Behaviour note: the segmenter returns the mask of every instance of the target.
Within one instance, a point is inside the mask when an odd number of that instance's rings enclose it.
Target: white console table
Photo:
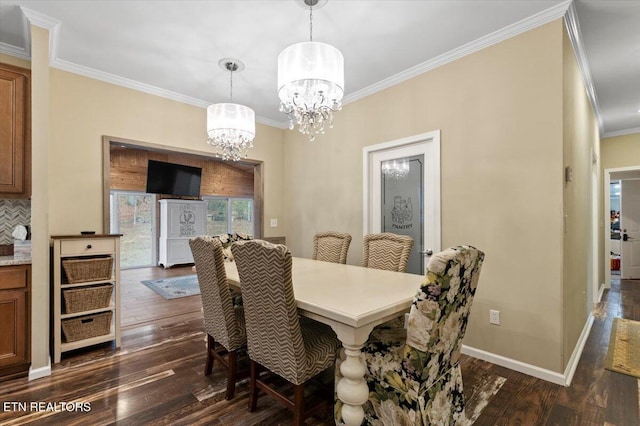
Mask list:
[[[160,226],[159,249],[159,259],[158,264],[168,268],[176,264],[180,264],[193,263],[193,259],[189,244],[189,238],[206,234],[206,202],[197,200],[186,200],[164,199],[159,201],[160,205]]]

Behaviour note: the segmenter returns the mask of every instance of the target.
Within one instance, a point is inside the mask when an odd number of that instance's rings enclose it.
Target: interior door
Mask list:
[[[636,179],[621,181],[621,197],[620,226],[622,230],[622,262],[621,278],[626,279],[640,279],[640,180]]]
[[[365,233],[389,232],[402,235],[409,235],[414,239],[414,245],[408,262],[407,273],[424,274],[429,255],[440,250],[440,210],[439,131],[406,139],[364,148],[367,155],[367,181],[368,193],[367,210],[365,214]]]

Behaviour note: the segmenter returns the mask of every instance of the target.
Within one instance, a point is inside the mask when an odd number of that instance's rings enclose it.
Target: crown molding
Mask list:
[[[621,136],[638,133],[640,134],[640,127],[635,127],[637,128],[633,128],[616,131],[608,132],[603,134],[602,136],[603,138],[607,138]]]
[[[564,17],[565,26],[570,40],[583,81],[587,95],[595,114],[599,127],[601,137],[604,132],[604,123],[597,99],[589,64],[584,46],[576,9],[574,3],[571,2]]]
[[[25,43],[25,47],[22,47],[2,42],[0,42],[0,53],[6,54],[12,56],[28,61],[32,60],[31,59],[31,53],[30,49],[31,45],[30,40],[30,26],[26,16],[24,13],[23,8],[21,8],[22,33]]]
[[[56,59],[50,63],[51,67],[97,80],[164,98],[205,109],[212,103],[203,100],[178,93],[140,82],[80,65],[59,59]],[[256,122],[274,127],[283,128],[283,123],[266,118],[257,116]]]
[[[0,42],[0,53],[19,58],[28,61],[32,60],[31,59],[30,51],[29,53],[25,48],[18,47],[6,43]]]
[[[463,57],[565,16],[568,10],[573,8],[572,0],[565,1],[513,24],[443,54],[433,59],[417,65],[390,77],[345,96],[342,104],[347,104],[378,92]],[[30,23],[50,30],[50,65],[55,68],[146,93],[203,108],[207,107],[211,103],[202,100],[164,89],[66,61],[57,58],[57,48],[59,40],[60,22],[40,13],[27,8],[20,7]],[[287,129],[289,124],[287,120],[282,122],[264,117],[256,116],[256,122],[278,128]],[[598,108],[594,107],[600,123],[602,129],[601,118]],[[16,54],[6,52],[11,55],[21,57]],[[28,54],[24,59],[31,59]],[[0,53],[4,46],[0,45]]]
[[[59,42],[59,37],[61,22],[55,19],[36,11],[21,6],[20,9],[30,24],[49,30],[49,59],[50,63],[57,58],[57,54]],[[31,42],[30,31],[26,31],[26,39],[28,45],[30,50]]]
[[[288,129],[289,127],[289,123],[288,121],[284,122],[282,122],[264,117],[256,116],[256,122],[273,127],[279,128],[282,129]]]
[[[22,6],[20,6],[21,11],[31,24],[41,27],[45,29],[51,30],[60,25],[60,21],[36,11]]]
[[[140,82],[105,72],[94,69],[56,58],[50,63],[51,67],[72,73],[135,90],[169,99],[202,108],[206,108],[210,103],[202,100]]]
[[[571,0],[567,0],[522,20],[461,46],[385,79],[345,96],[342,104],[347,104],[368,96],[434,69],[495,44],[499,43],[515,36],[543,25],[564,16],[571,4]]]

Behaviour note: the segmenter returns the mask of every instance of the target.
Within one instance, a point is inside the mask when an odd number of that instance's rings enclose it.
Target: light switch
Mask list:
[[[278,219],[270,219],[270,225],[273,229],[274,228],[278,227]]]

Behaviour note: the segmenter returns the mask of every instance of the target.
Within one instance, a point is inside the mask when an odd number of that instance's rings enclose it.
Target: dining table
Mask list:
[[[342,419],[347,426],[361,425],[364,418],[363,406],[367,401],[369,393],[368,387],[364,378],[366,370],[364,357],[361,357],[361,351],[374,327],[409,311],[412,301],[423,279],[422,275],[383,270],[294,257],[292,267],[292,279],[296,303],[299,314],[328,325],[334,330],[344,349],[344,359],[340,365],[341,378],[336,387],[338,398],[343,402],[342,411]],[[224,262],[229,286],[240,288],[240,281],[235,262]]]

